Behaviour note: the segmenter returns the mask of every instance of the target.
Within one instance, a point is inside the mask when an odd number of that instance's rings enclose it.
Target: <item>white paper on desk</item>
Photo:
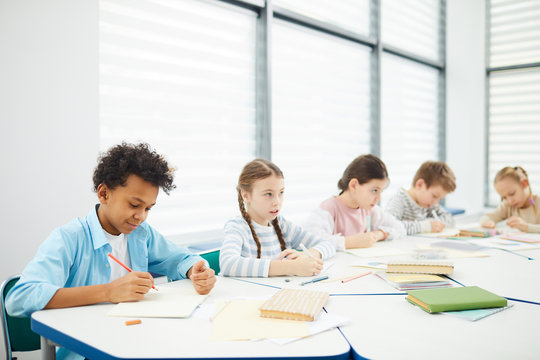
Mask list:
[[[192,315],[192,318],[196,318],[196,319],[212,321],[216,314],[221,310],[224,305],[230,301],[237,300],[267,300],[269,297],[253,297],[240,296],[231,298],[225,301],[213,302],[206,301],[205,303],[199,305]]]
[[[347,324],[350,320],[349,318],[341,315],[333,314],[322,312],[318,318],[318,319],[312,322],[307,322],[311,336],[331,329],[337,327]],[[282,345],[301,339],[300,336],[296,338],[277,338],[267,339],[270,341]]]
[[[385,246],[372,246],[374,247],[366,248],[349,249],[345,251],[356,256],[363,257],[375,257],[392,256],[409,254],[409,251],[404,250],[396,248]]]
[[[332,261],[325,261],[323,265],[323,269],[322,269],[320,274],[323,274],[327,272],[334,264],[334,262]]]
[[[382,261],[364,260],[357,260],[347,266],[352,267],[362,267],[371,269],[386,270],[387,266],[387,265],[386,261]]]
[[[469,240],[469,242],[479,245],[491,248],[497,248],[510,250],[515,251],[536,249],[540,249],[540,243],[534,244],[522,243],[515,241],[498,238],[482,238],[484,239]]]
[[[446,259],[461,258],[480,257],[489,257],[490,255],[486,253],[478,251],[462,251],[458,250],[439,247],[422,244],[417,244],[418,249],[430,249],[432,248],[443,249],[446,256]]]
[[[178,318],[182,318],[189,317],[195,309],[209,295],[200,295],[196,293],[194,289],[184,289],[168,286],[155,286],[159,291],[151,290],[146,294],[144,299],[136,302],[126,302],[117,304],[109,311],[108,316],[135,317],[154,317],[159,318],[163,317]]]
[[[288,320],[261,317],[259,311],[260,306],[267,300],[232,300],[222,307],[214,317],[212,322],[211,339],[215,341],[245,340],[275,338],[280,337],[302,337],[309,336],[309,329],[306,321]]]

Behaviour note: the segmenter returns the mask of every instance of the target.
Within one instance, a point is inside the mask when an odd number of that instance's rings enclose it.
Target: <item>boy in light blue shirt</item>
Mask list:
[[[35,257],[25,268],[20,279],[10,292],[6,300],[7,312],[13,316],[29,316],[35,311],[43,309],[72,307],[107,302],[114,303],[141,300],[154,284],[149,271],[165,275],[172,280],[190,278],[196,291],[201,294],[208,294],[216,282],[214,272],[203,259],[169,241],[145,222],[148,212],[155,205],[160,186],[167,194],[174,188],[172,172],[163,158],[145,144],[134,145],[123,143],[112,148],[102,156],[93,176],[94,186],[99,202],[86,217],[77,219],[53,231],[40,247]],[[61,348],[56,358],[80,358],[75,354]],[[129,272],[108,257],[109,252],[134,271]]]

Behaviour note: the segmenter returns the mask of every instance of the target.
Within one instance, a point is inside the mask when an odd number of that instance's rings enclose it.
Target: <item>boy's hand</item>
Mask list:
[[[133,271],[118,279],[109,283],[108,297],[109,301],[114,303],[143,300],[144,296],[150,289],[153,285],[154,281],[153,277],[147,272],[143,272]]]
[[[199,261],[192,266],[189,270],[187,274],[188,278],[192,280],[194,287],[197,292],[202,295],[208,294],[214,286],[216,281],[215,274],[214,270],[206,267],[204,261]]]
[[[481,226],[485,228],[489,228],[491,229],[495,228],[495,222],[488,220],[490,221],[486,221],[481,224]]]
[[[528,228],[528,224],[521,218],[516,216],[513,216],[509,218],[507,222],[507,225],[512,228],[516,228],[523,232],[527,232]]]
[[[431,221],[431,232],[438,233],[436,232],[440,232],[445,228],[445,224],[439,221]]]

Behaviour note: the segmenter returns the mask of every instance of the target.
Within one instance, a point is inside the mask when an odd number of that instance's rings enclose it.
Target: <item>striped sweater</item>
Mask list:
[[[388,203],[384,210],[394,216],[403,223],[408,235],[411,235],[420,233],[431,232],[431,222],[439,220],[448,227],[454,227],[454,220],[451,214],[447,212],[438,204],[428,208],[424,208],[420,206],[411,198],[406,189],[401,188]]]
[[[257,247],[248,224],[243,217],[238,216],[226,222],[224,227],[225,237],[220,253],[220,262],[221,274],[225,276],[267,277],[271,261],[277,259],[282,250],[276,233],[272,225],[263,227],[252,220],[252,225],[261,243],[261,258],[257,259]],[[286,220],[278,214],[278,219],[286,247],[299,250],[301,242],[308,248],[314,248],[320,252],[323,260],[332,257],[335,253],[335,248],[333,244],[313,234],[307,232],[300,227]]]

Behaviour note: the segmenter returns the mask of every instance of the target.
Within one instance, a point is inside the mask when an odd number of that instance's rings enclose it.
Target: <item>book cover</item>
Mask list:
[[[475,286],[459,287],[435,289],[415,290],[409,291],[406,300],[420,307],[429,313],[433,313],[447,311],[466,310],[487,308],[502,307],[507,306],[507,300],[482,288]]]
[[[453,273],[454,266],[453,263],[448,262],[444,261],[404,261],[389,261],[387,265],[387,273],[412,273],[423,274],[448,275]]]

